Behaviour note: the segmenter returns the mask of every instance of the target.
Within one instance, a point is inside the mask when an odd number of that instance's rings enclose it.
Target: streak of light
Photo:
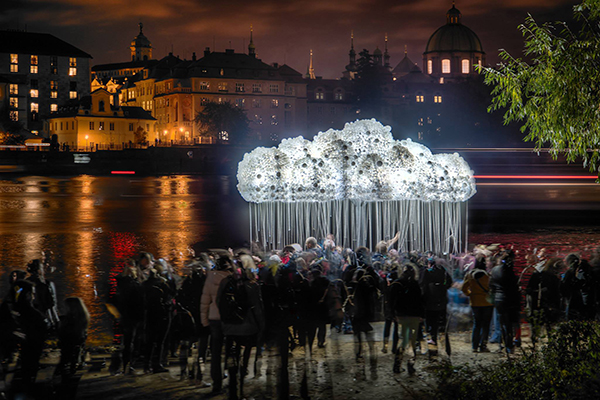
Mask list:
[[[135,171],[111,171],[111,174],[121,174],[134,175],[135,173]]]

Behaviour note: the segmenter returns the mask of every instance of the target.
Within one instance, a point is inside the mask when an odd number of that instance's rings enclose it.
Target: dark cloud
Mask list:
[[[412,60],[421,64],[422,52],[430,35],[445,22],[445,13],[452,3],[446,0],[306,0],[302,1],[244,0],[31,0],[1,0],[0,24],[9,28],[21,28],[52,33],[92,54],[96,64],[121,61],[129,59],[129,42],[137,33],[137,23],[143,21],[144,31],[153,44],[156,58],[164,56],[172,49],[176,55],[189,58],[194,50],[199,56],[206,46],[220,50],[230,46],[241,52],[248,43],[250,25],[254,26],[254,37],[259,55],[266,62],[285,62],[302,72],[306,70],[309,50],[313,48],[316,73],[325,77],[339,77],[347,62],[350,31],[354,29],[356,50],[383,48],[385,34],[389,34],[389,47],[393,65],[402,59],[405,44]],[[463,15],[463,22],[478,34],[488,55],[488,63],[497,62],[497,49],[506,48],[513,52],[520,52],[523,39],[515,27],[523,22],[528,12],[544,20],[563,19],[569,17],[574,0],[506,0],[498,3],[485,0],[461,0],[456,3]]]

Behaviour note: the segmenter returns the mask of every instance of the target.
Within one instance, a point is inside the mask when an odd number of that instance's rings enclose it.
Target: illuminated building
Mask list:
[[[60,39],[50,34],[18,31],[0,31],[0,76],[8,82],[9,114],[12,119],[23,123],[24,128],[33,132],[41,132],[44,126],[42,120],[53,111],[70,100],[80,98],[90,94],[90,78],[89,61],[92,57],[87,53]]]
[[[117,106],[110,105],[111,94],[104,89],[98,89],[80,100],[77,105],[62,107],[48,118],[49,135],[57,134],[59,143],[69,145],[71,149],[84,148],[96,148],[100,149],[119,148],[125,143],[135,142],[135,133],[140,127],[148,133],[153,127],[155,120],[150,114],[139,107]]]

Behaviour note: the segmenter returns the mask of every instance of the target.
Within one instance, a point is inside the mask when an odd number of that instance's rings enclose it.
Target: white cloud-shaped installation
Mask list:
[[[395,200],[411,200],[453,202],[466,201],[476,193],[474,178],[468,164],[457,153],[433,155],[428,148],[409,139],[398,141],[393,138],[390,127],[371,119],[347,123],[342,131],[333,129],[319,133],[312,142],[300,137],[283,140],[277,148],[260,147],[245,155],[238,167],[238,190],[246,201],[256,203],[277,201],[288,202],[315,202],[346,199],[370,201]]]

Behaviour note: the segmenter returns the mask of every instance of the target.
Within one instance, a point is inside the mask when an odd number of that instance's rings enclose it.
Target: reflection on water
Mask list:
[[[232,224],[221,222],[236,199],[230,197],[232,181],[226,177],[199,177],[173,176],[140,178],[79,176],[71,178],[24,177],[0,181],[0,296],[6,293],[8,272],[13,269],[25,269],[27,262],[45,255],[57,270],[48,277],[56,283],[60,303],[67,296],[80,296],[89,308],[92,318],[90,338],[106,342],[110,335],[111,325],[103,305],[114,291],[114,277],[121,272],[124,262],[144,249],[170,261],[178,271],[193,253],[192,247],[195,243],[232,239],[227,237],[223,228]]]

